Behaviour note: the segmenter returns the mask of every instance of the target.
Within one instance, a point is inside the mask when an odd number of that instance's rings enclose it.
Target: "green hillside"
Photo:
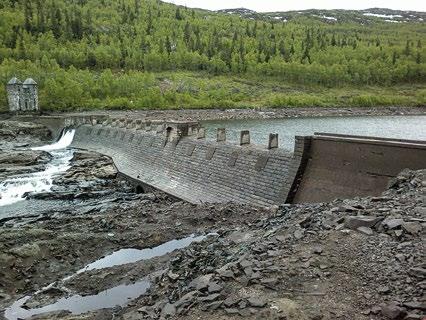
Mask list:
[[[367,23],[347,18],[330,22],[318,19],[318,15],[294,15],[290,21],[273,19],[269,16],[255,18],[221,12],[188,9],[154,0],[5,0],[0,3],[0,80],[3,85],[13,76],[24,78],[31,76],[39,83],[41,108],[61,110],[97,108],[188,108],[287,106],[426,105],[426,24],[417,20],[392,23],[372,17]],[[0,106],[6,108],[5,87],[0,86]]]

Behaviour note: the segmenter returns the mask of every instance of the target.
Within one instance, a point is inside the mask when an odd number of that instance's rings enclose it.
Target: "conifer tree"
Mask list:
[[[406,56],[410,55],[411,51],[410,44],[410,40],[407,40],[406,43],[405,50],[404,48],[404,53]]]
[[[178,6],[175,13],[175,16],[176,20],[183,20],[182,13],[181,15],[180,9]]]
[[[421,56],[420,52],[417,52],[416,57],[416,64],[421,64],[422,62]]]
[[[32,33],[32,27],[33,13],[32,9],[31,2],[30,0],[25,0],[24,5],[25,10],[24,11],[25,26],[25,30],[30,33],[31,31]]]
[[[54,13],[51,18],[51,29],[56,39],[60,38],[62,33],[62,27],[61,29],[62,23],[62,16],[61,12],[59,8],[56,8],[56,10],[54,10]]]

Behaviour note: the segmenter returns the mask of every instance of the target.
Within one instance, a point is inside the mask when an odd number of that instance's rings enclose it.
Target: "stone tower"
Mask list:
[[[8,98],[9,110],[13,112],[21,110],[21,106],[22,86],[23,86],[21,81],[15,77],[14,76],[7,84],[7,90]]]
[[[37,84],[34,80],[30,78],[26,79],[23,83],[15,77],[8,82],[7,87],[9,109],[11,112],[24,111],[35,111],[39,110],[38,101],[38,93]]]
[[[37,83],[31,78],[27,78],[23,83],[22,99],[23,101],[22,105],[21,110],[26,111],[36,111],[39,109],[38,104],[38,94]]]

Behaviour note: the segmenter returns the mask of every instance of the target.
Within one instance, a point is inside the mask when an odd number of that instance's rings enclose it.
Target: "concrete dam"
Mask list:
[[[125,119],[112,119],[106,116],[85,117],[40,117],[35,121],[47,125],[56,136],[63,127],[74,127],[76,131],[72,147],[96,151],[111,157],[122,176],[131,181],[140,193],[154,188],[191,203],[215,203],[232,202],[265,206],[278,205],[284,203],[323,202],[339,198],[352,198],[358,196],[376,196],[385,190],[390,180],[405,168],[416,170],[426,168],[426,141],[419,141],[319,133],[309,136],[296,136],[294,152],[278,148],[278,136],[270,133],[267,147],[250,144],[250,131],[241,131],[239,144],[227,142],[225,129],[217,129],[216,141],[205,140],[205,132],[198,122],[152,121]]]

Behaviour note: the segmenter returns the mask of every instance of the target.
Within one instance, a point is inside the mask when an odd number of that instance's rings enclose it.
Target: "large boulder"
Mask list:
[[[60,177],[56,177],[54,183],[58,185],[67,185],[78,184],[84,182],[88,182],[95,183],[99,180],[108,180],[115,179],[118,172],[111,158],[108,157],[95,152],[85,151],[77,150],[79,151],[75,151],[74,155],[71,161],[71,168]]]
[[[345,217],[344,223],[345,227],[351,229],[355,230],[361,227],[371,228],[375,226],[382,218],[381,217],[371,216],[367,216],[360,215],[356,216],[349,216]]]

